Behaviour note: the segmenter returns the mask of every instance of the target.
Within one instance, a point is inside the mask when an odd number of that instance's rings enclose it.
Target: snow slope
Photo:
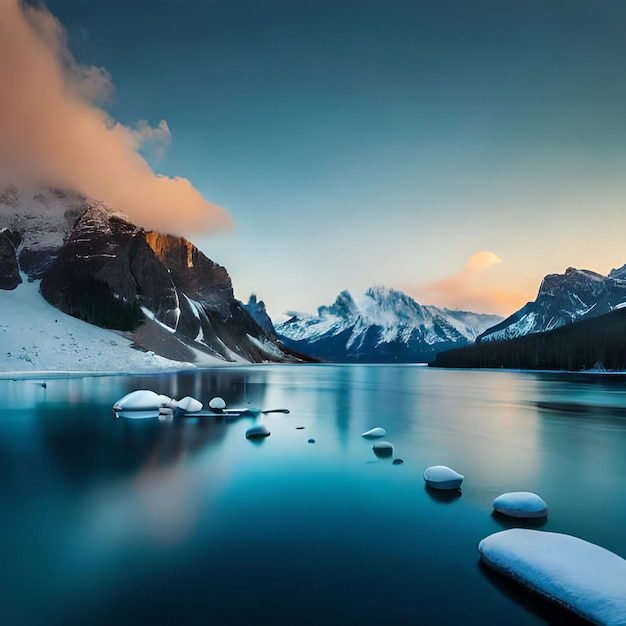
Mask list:
[[[0,290],[0,372],[12,373],[53,371],[60,372],[132,372],[182,368],[193,364],[166,359],[151,352],[145,352],[132,348],[132,342],[119,333],[97,327],[62,313],[45,301],[39,292],[39,281],[30,282],[23,276],[24,282],[12,291]],[[204,355],[203,365],[225,365],[224,361]]]

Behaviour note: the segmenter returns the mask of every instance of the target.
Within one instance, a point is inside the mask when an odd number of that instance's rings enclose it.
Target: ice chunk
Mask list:
[[[437,489],[448,490],[459,489],[464,478],[465,477],[449,467],[441,465],[429,466],[424,472],[423,476],[427,486]]]
[[[117,413],[121,411],[148,411],[152,410],[157,411],[164,404],[162,399],[168,397],[157,394],[150,390],[136,390],[124,396],[113,405],[113,411]]]
[[[200,411],[203,406],[201,402],[190,396],[184,397],[176,403],[176,409],[181,410],[184,412],[193,412]]]
[[[548,516],[548,509],[546,504],[542,498],[531,492],[510,492],[501,495],[493,501],[493,508],[500,513],[513,517],[522,518],[536,518]]]
[[[626,561],[621,557],[599,546],[573,536],[558,533],[516,528],[492,534],[479,542],[478,549],[484,562],[489,566],[536,592],[594,623],[614,626],[626,624]]]
[[[226,406],[226,402],[220,397],[213,397],[209,402],[209,408],[210,408],[216,411],[222,411]]]
[[[378,438],[382,437],[386,435],[386,432],[384,428],[380,427],[375,427],[361,434],[362,437],[371,438]]]

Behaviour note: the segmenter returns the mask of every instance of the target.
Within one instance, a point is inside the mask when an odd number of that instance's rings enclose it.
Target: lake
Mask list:
[[[440,370],[416,366],[265,365],[137,376],[54,377],[0,381],[5,408],[0,422],[0,575],[0,622],[4,624],[466,624],[576,624],[571,616],[485,570],[479,563],[477,543],[489,534],[517,526],[574,534],[626,557],[626,377],[619,375]],[[258,442],[245,438],[252,419],[183,418],[170,421],[115,419],[110,406],[123,395],[140,387],[178,398],[189,394],[205,402],[218,394],[230,405],[290,409],[290,413],[265,416],[272,435]],[[492,516],[492,499],[507,491],[536,491],[547,503],[551,513],[543,525]],[[460,495],[427,490],[422,477],[425,467],[445,464],[465,475]],[[361,432],[381,425],[396,448],[392,458],[377,458]]]

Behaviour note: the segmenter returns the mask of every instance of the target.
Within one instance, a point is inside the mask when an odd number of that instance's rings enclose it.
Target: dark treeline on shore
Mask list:
[[[467,347],[441,352],[430,365],[434,367],[469,368],[495,368],[561,370],[577,371],[589,369],[626,370],[626,307],[599,317],[566,325],[548,332],[533,334],[505,341],[477,343]]]

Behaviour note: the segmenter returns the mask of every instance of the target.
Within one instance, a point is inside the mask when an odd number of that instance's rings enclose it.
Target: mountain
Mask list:
[[[459,368],[499,368],[545,370],[565,370],[570,371],[593,370],[598,371],[609,370],[626,371],[626,306],[600,316],[583,319],[549,331],[534,333],[503,341],[488,341],[439,353],[430,365],[436,367]]]
[[[276,332],[273,323],[266,310],[265,303],[262,301],[258,300],[256,295],[252,294],[249,299],[248,303],[243,305],[248,313],[266,333],[268,336],[276,338]]]
[[[348,291],[342,291],[332,305],[319,307],[317,316],[290,312],[291,317],[285,322],[276,326],[276,334],[283,344],[297,351],[325,360],[337,362],[427,362],[433,359],[437,352],[471,342],[482,332],[500,321],[501,317],[420,305],[410,297],[402,292],[381,287],[372,287],[357,302]]]
[[[564,274],[550,274],[543,279],[536,300],[527,304],[508,318],[479,335],[477,342],[506,340],[534,333],[549,331],[576,321],[604,315],[626,304],[626,265],[618,269],[613,269],[607,277],[591,271],[568,268]]]
[[[60,190],[40,190],[34,193],[10,187],[0,193],[0,288],[7,290],[19,289],[24,276],[29,281],[41,280],[41,295],[58,310],[94,325],[120,331],[132,340],[137,348],[152,351],[177,361],[202,363],[207,357],[229,362],[294,361],[301,360],[263,330],[234,297],[231,281],[226,269],[210,260],[191,243],[184,238],[147,231],[131,223],[125,215],[102,203]]]

